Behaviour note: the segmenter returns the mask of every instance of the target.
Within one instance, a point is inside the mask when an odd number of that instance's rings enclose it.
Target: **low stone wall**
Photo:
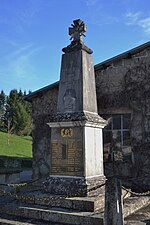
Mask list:
[[[16,183],[20,182],[20,175],[23,170],[23,167],[31,167],[32,163],[32,161],[30,160],[24,159],[13,157],[1,156],[0,159],[0,183]]]
[[[15,172],[21,171],[21,160],[14,157],[7,157],[3,156],[5,157],[0,157],[0,174],[6,173]]]

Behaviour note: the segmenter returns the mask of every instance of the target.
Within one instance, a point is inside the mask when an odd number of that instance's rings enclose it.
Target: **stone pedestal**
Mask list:
[[[44,190],[51,193],[56,194],[71,194],[80,193],[80,196],[85,195],[90,195],[92,192],[92,195],[98,194],[100,193],[99,188],[94,191],[88,193],[89,189],[104,183],[105,178],[103,172],[103,154],[102,137],[102,133],[103,119],[101,124],[97,123],[84,121],[64,122],[51,123],[47,124],[52,128],[51,135],[51,168],[50,177],[44,183]],[[101,118],[98,119],[101,120]]]

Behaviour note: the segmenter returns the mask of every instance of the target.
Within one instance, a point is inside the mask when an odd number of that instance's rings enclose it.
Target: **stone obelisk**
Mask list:
[[[92,192],[88,192],[89,189],[104,182],[103,163],[103,153],[102,132],[102,128],[106,125],[106,121],[98,115],[95,82],[94,68],[92,56],[92,50],[87,47],[83,42],[82,37],[86,31],[86,26],[84,22],[79,19],[73,21],[72,27],[69,28],[69,34],[71,37],[71,44],[61,50],[65,53],[62,56],[59,90],[57,112],[53,121],[47,124],[51,127],[51,164],[50,175],[44,184],[45,191],[54,194],[68,194],[81,193],[85,195],[94,194],[98,193],[98,190]]]

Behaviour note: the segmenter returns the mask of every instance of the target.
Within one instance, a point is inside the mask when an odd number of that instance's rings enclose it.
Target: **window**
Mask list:
[[[103,132],[104,146],[104,159],[107,160],[110,153],[112,141],[113,140],[115,139],[116,145],[119,150],[122,151],[123,157],[125,158],[131,155],[131,151],[130,134],[130,128],[131,114],[127,113],[129,114],[116,114],[102,115],[103,118],[107,120],[108,120],[108,125],[104,128]]]

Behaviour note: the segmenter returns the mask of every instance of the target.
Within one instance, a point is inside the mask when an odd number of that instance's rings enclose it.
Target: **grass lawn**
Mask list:
[[[9,135],[9,145],[8,142],[8,134],[0,131],[0,156],[11,156],[27,158],[31,158],[32,156],[32,137],[28,136],[22,136],[12,135],[14,134]]]

